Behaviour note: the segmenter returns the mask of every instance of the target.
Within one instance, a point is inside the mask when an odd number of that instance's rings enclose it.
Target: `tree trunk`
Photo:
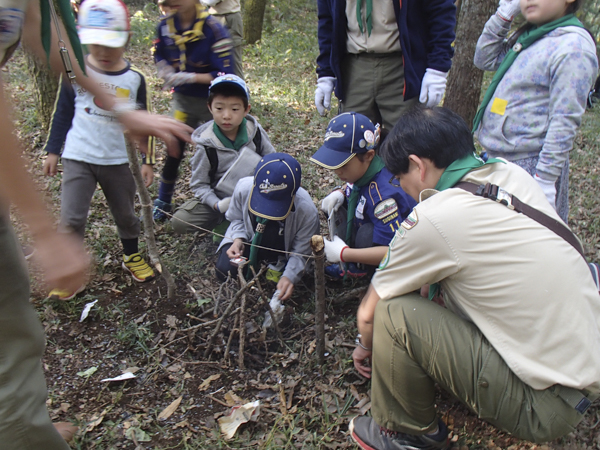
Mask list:
[[[47,61],[38,58],[31,53],[27,52],[27,67],[33,81],[34,87],[33,91],[35,96],[37,113],[39,121],[44,130],[48,129],[54,107],[58,85],[58,80],[49,68]]]
[[[244,5],[243,19],[244,35],[244,40],[249,44],[253,44],[261,39],[264,15],[266,4],[266,0],[245,0]]]
[[[483,72],[472,65],[477,41],[489,17],[495,12],[497,5],[497,0],[462,0],[457,25],[455,44],[455,52],[448,80],[448,85],[444,102],[444,106],[456,112],[471,126],[480,101]]]

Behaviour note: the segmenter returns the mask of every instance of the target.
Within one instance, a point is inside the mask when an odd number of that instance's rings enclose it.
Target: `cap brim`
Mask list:
[[[254,186],[250,194],[248,205],[249,211],[255,215],[266,219],[278,221],[286,219],[292,209],[295,195],[289,199],[277,201],[273,200],[267,200],[261,197],[256,191],[258,187]]]
[[[79,38],[82,44],[86,45],[89,44],[95,44],[113,48],[124,47],[127,43],[129,36],[129,31],[118,31],[95,28],[80,27],[78,31]]]
[[[348,163],[357,153],[353,153],[341,152],[334,150],[325,146],[321,146],[317,151],[309,160],[325,168],[332,170],[338,169]]]

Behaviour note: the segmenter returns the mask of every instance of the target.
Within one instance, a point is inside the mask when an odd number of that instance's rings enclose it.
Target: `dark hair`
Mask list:
[[[436,168],[446,168],[453,162],[475,151],[473,140],[470,129],[462,118],[450,109],[440,107],[428,108],[416,106],[403,115],[402,115],[381,146],[379,153],[386,166],[393,174],[398,175],[407,173],[409,168],[409,155],[413,154],[421,158],[426,158],[432,161]]]
[[[526,22],[518,28],[508,39],[506,43],[507,49],[512,48],[522,34],[536,27],[535,25]],[[573,14],[579,10],[583,4],[583,0],[575,0],[566,7],[565,15]],[[588,31],[595,42],[595,37]]]
[[[244,109],[248,109],[248,98],[241,87],[233,85],[232,83],[220,83],[209,90],[209,94],[208,98],[207,103],[212,106],[215,96],[220,95],[226,97],[238,97],[243,101]]]

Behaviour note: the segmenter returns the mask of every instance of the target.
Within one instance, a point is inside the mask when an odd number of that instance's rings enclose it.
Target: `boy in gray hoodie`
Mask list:
[[[197,231],[198,227],[205,229],[212,229],[223,222],[227,211],[236,182],[243,177],[252,175],[261,156],[276,152],[266,133],[255,118],[250,115],[249,93],[245,82],[237,76],[228,74],[215,79],[209,88],[208,107],[214,119],[202,125],[193,132],[192,139],[196,146],[196,154],[191,158],[192,174],[189,184],[195,196],[186,202],[175,212],[171,221],[174,231],[179,234]],[[219,183],[226,175],[227,183]]]

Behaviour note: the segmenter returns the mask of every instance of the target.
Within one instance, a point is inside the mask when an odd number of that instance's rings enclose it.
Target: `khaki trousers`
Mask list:
[[[225,216],[207,205],[202,203],[196,198],[192,198],[184,203],[181,207],[176,210],[171,221],[173,229],[177,234],[193,233],[200,230],[196,226],[210,231],[224,220]]]
[[[5,450],[68,450],[69,447],[52,425],[46,406],[47,390],[41,363],[41,358],[44,351],[44,334],[36,313],[29,302],[29,276],[23,255],[7,218],[0,216],[0,449]]]
[[[404,69],[401,52],[386,54],[371,54],[367,53],[353,54],[347,54],[342,63],[344,101],[340,103],[340,112],[356,112],[365,115],[375,124],[381,124],[390,131],[403,113],[418,103],[418,97],[404,101]]]
[[[243,79],[244,79],[242,58],[243,54],[243,19],[240,11],[227,14],[214,14],[213,17],[217,18],[228,30],[230,33],[233,48],[234,64],[234,71],[236,75]]]
[[[584,416],[575,409],[575,405],[589,402],[580,391],[556,385],[544,390],[535,390],[520,380],[511,370],[474,324],[459,317],[450,311],[415,294],[410,294],[401,297],[379,301],[375,313],[372,364],[372,416],[379,425],[392,430],[413,434],[422,434],[432,431],[437,424],[434,383],[438,383],[443,389],[454,395],[481,418],[519,438],[535,442],[550,441],[571,432]]]

